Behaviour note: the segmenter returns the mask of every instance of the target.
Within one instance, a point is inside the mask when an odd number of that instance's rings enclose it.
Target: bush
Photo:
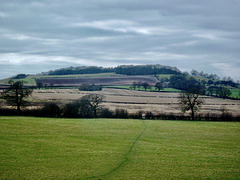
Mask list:
[[[57,104],[53,103],[45,103],[43,109],[42,107],[42,111],[41,111],[43,116],[50,117],[60,117],[61,115],[61,110],[59,106]]]
[[[129,114],[127,110],[123,109],[116,109],[114,115],[115,113],[115,118],[121,118],[125,119],[128,118]]]
[[[104,108],[102,109],[100,109],[99,112],[99,117],[104,118],[113,118],[114,116],[114,112],[109,110],[110,109]]]
[[[78,117],[78,111],[77,106],[72,103],[69,103],[68,105],[67,103],[63,109],[63,115],[61,116],[69,118],[74,118]]]

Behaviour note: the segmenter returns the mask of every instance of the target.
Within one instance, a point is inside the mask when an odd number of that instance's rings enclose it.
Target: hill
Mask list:
[[[60,75],[79,74],[89,74],[104,73],[108,73],[112,72],[117,74],[132,75],[146,75],[165,74],[181,74],[181,71],[175,67],[165,66],[160,65],[156,64],[158,65],[123,65],[115,67],[110,68],[106,68],[93,66],[85,67],[87,66],[75,67],[63,68],[52,71],[41,73],[43,75]]]
[[[107,68],[92,66],[87,67],[85,66],[64,68],[42,73],[38,75],[31,75],[19,74],[14,77],[2,80],[0,80],[0,88],[4,89],[10,79],[17,81],[21,80],[26,81],[28,86],[37,86],[40,88],[60,88],[65,87],[75,88],[85,83],[106,86],[116,86],[119,88],[125,88],[130,89],[133,84],[142,84],[146,83],[153,87],[156,83],[160,82],[164,88],[174,88],[174,90],[193,91],[199,91],[197,93],[226,98],[240,98],[240,85],[234,82],[230,77],[221,79],[215,74],[207,74],[193,70],[190,74],[186,72],[182,72],[178,69],[174,67],[164,66],[156,64],[158,65],[123,65],[111,68]],[[227,95],[222,94],[225,90],[229,91]]]

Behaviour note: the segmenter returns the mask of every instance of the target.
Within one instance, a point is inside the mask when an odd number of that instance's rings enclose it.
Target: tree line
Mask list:
[[[45,75],[60,75],[79,74],[91,74],[104,73],[108,73],[112,72],[117,74],[132,75],[148,75],[167,74],[181,74],[181,71],[174,67],[158,65],[122,65],[115,67],[111,67],[107,68],[94,66],[87,66],[73,67],[63,68],[47,72],[43,73],[40,74]]]

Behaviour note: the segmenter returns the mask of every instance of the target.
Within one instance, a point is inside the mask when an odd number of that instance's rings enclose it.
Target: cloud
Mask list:
[[[4,71],[4,75],[0,73],[0,78],[7,77],[11,70],[11,67],[23,68],[25,73],[29,70],[20,65],[24,65],[34,72],[44,71],[50,68],[55,68],[78,65],[91,65],[114,66],[121,64],[143,64],[156,63],[166,65],[176,66],[183,70],[191,71],[191,69],[227,76],[232,76],[236,79],[240,79],[238,73],[240,53],[240,23],[238,23],[240,16],[240,1],[236,0],[214,0],[210,1],[174,0],[165,1],[161,0],[131,0],[101,0],[85,0],[77,1],[71,0],[67,1],[61,0],[44,0],[40,1],[30,0],[23,0],[21,1],[13,0],[11,1],[1,1],[0,12],[0,71]],[[36,63],[41,64],[41,68],[35,65]],[[12,69],[12,73],[17,71],[13,68]],[[228,70],[232,67],[231,71]]]

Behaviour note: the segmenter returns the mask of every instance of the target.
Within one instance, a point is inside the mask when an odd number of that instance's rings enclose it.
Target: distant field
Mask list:
[[[239,140],[240,123],[220,122],[198,122],[176,121],[158,121],[95,119],[57,119],[25,117],[0,117],[0,123],[1,127],[0,132],[0,179],[238,179],[240,176],[240,156],[239,151],[240,147]]]
[[[240,89],[236,89],[238,88],[234,89],[230,89],[232,93],[231,97],[238,98],[240,99]]]
[[[132,86],[130,85],[128,86],[104,86],[108,88],[112,88],[125,89],[132,90]],[[165,92],[180,92],[182,91],[174,88],[165,88],[160,91]],[[146,90],[148,92],[160,92],[158,91],[153,87],[150,87],[152,88]],[[138,88],[134,89],[136,90],[145,91],[145,89],[142,87]]]
[[[85,95],[95,93],[100,94],[104,96],[104,100],[101,105],[108,108],[112,110],[119,109],[126,109],[131,113],[135,113],[139,111],[150,111],[155,114],[160,113],[170,113],[177,114],[181,113],[178,102],[179,93],[173,92],[156,92],[136,91],[124,89],[104,88],[103,87],[103,91],[80,91],[77,89],[48,89],[34,90],[34,91],[31,97],[31,101],[43,101],[70,102],[79,99]],[[235,115],[239,115],[240,104],[240,100],[234,100],[215,98],[207,96],[201,96],[202,100],[204,100],[204,104],[200,112],[203,113],[210,113],[221,114],[221,108],[223,107]]]
[[[12,79],[12,80],[16,82],[17,81],[24,81],[28,84],[25,85],[34,86],[36,85],[36,82],[34,76],[27,76],[26,78],[22,79]],[[6,79],[0,80],[0,84],[6,84],[4,85],[8,84],[8,82],[10,79],[8,78]]]
[[[114,73],[99,73],[97,74],[80,74],[64,75],[52,75],[40,76],[36,76],[35,75],[36,79],[43,78],[81,78],[96,77],[123,77],[127,75],[118,74]]]
[[[90,84],[101,85],[130,85],[134,82],[146,82],[151,85],[155,85],[158,81],[156,77],[152,76],[100,76],[96,77],[92,76],[93,77],[89,77],[69,78],[65,78],[67,77],[62,78],[58,77],[58,78],[51,77],[53,78],[48,77],[35,79],[37,83],[42,83],[43,85],[47,84],[48,86],[52,84],[54,86],[78,86],[84,83]]]

